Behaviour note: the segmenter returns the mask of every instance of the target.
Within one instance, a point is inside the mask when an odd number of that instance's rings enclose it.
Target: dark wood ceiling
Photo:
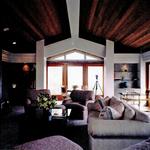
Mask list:
[[[66,1],[64,0],[1,0],[0,3],[0,46],[5,49],[12,52],[35,52],[35,45],[36,41],[40,40],[45,39],[45,43],[46,45],[57,41],[65,39],[70,37],[70,30],[67,12]],[[16,45],[11,44],[14,41],[16,41]],[[10,31],[4,31],[2,30],[7,30],[8,27]]]
[[[150,0],[80,0],[80,22],[79,37],[87,39],[105,45],[105,40],[108,39],[115,41],[115,52],[130,52],[132,53],[150,50]],[[36,41],[40,40],[45,39],[45,45],[47,45],[61,40],[66,39],[71,37],[70,33],[70,29],[67,9],[66,0],[0,0],[0,47],[9,51],[16,53],[21,53],[26,52],[28,53],[35,52],[35,45]],[[15,45],[12,44],[13,41],[17,41]]]
[[[82,22],[80,25],[80,32],[81,30],[80,36],[86,38],[84,37],[88,38],[87,34],[94,35],[95,37],[109,39],[116,42],[124,45],[128,47],[125,48],[131,49],[134,53],[134,48],[136,52],[138,48],[139,52],[141,50],[145,51],[149,49],[150,51],[150,0],[88,0],[88,4],[86,0],[81,0],[81,13],[80,22]]]

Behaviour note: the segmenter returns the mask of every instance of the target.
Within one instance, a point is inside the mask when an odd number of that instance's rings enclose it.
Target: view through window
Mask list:
[[[93,90],[95,84],[97,83],[97,94],[103,94],[103,59],[89,54],[84,52],[74,51],[66,53],[54,57],[48,58],[48,65],[47,80],[48,89],[50,89],[52,95],[60,95],[61,93],[61,87],[65,87],[68,90],[73,90],[73,86],[77,86],[78,88],[76,89],[82,89]],[[97,81],[99,82],[96,82],[96,74],[98,78]]]
[[[95,90],[93,91],[97,93],[95,94],[99,94],[102,95],[103,93],[103,67],[101,66],[89,66],[88,69],[88,86],[89,90]]]
[[[81,88],[83,84],[83,67],[81,66],[68,66],[68,89],[72,90],[74,85],[77,85],[79,90],[80,88],[81,90]]]
[[[49,66],[48,69],[48,89],[50,89],[50,90],[53,95],[61,94],[62,79],[63,75],[62,72],[63,74],[63,67],[61,66]]]

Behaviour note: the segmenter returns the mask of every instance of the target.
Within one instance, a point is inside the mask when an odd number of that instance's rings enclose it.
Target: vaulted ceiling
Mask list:
[[[115,41],[115,52],[128,52],[133,53],[138,52],[142,52],[150,50],[150,0],[80,0],[80,8],[79,33],[79,37],[99,43],[105,45],[105,40],[108,39]],[[35,52],[35,44],[37,40],[45,39],[45,45],[46,45],[62,40],[66,39],[71,37],[68,15],[66,0],[0,0],[0,47],[9,51],[16,53],[21,53],[25,52],[30,53]]]

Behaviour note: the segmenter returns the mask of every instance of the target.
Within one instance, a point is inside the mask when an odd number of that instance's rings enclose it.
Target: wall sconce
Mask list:
[[[16,87],[16,83],[12,83],[12,88],[15,89]]]
[[[30,70],[30,68],[28,64],[24,64],[22,69],[23,69],[24,72],[29,72]]]

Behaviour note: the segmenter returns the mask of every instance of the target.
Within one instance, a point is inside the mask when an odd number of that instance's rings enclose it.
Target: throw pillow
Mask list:
[[[104,107],[105,106],[104,101],[102,98],[95,101],[95,107],[97,111],[101,111]]]
[[[124,105],[121,101],[114,97],[113,96],[110,100],[110,106],[116,110],[120,113],[120,116],[122,116],[125,108],[124,109]]]
[[[120,113],[116,110],[113,108],[109,106],[107,106],[105,107],[104,108],[100,113],[99,116],[100,119],[110,120],[115,119],[119,119],[120,117]]]
[[[111,97],[107,96],[104,98],[104,102],[105,106],[109,106],[110,104],[110,98]]]
[[[88,110],[89,111],[93,111],[91,110],[96,111],[100,112],[104,107],[105,106],[103,101],[104,100],[101,99],[97,100],[93,103],[89,103],[87,104]]]

